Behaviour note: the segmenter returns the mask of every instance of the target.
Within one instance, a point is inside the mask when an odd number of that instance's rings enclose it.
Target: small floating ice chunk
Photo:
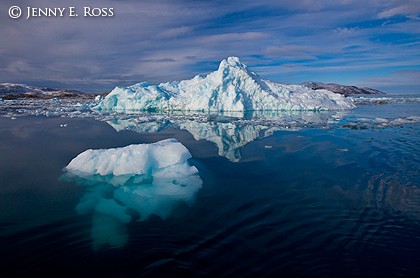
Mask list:
[[[99,95],[98,94],[95,98],[95,101],[98,102],[102,101],[104,98],[103,96]]]
[[[410,116],[406,118],[408,120],[414,122],[420,122],[420,116]]]
[[[409,116],[411,117],[403,118],[398,118],[393,120],[388,123],[391,125],[403,125],[409,123],[419,123],[420,121],[420,117],[418,116]]]
[[[374,118],[358,118],[357,117],[356,122],[351,122],[347,123],[342,127],[348,127],[354,129],[380,128],[384,128],[391,127],[401,126],[409,124],[413,124],[420,123],[420,117],[418,116],[410,116],[408,117],[401,117],[394,119],[387,119],[378,117]]]
[[[420,102],[420,97],[350,97],[355,103],[360,104],[382,104],[401,103],[411,103]]]
[[[382,118],[377,117],[377,118],[374,119],[374,122],[381,124],[385,124],[389,123],[389,120]]]

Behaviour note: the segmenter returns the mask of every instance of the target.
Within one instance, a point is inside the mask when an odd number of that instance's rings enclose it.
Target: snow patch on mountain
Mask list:
[[[0,83],[0,98],[9,100],[22,99],[49,99],[58,98],[81,99],[93,99],[94,95],[83,93],[77,90],[57,89],[45,87],[37,87],[24,84],[6,83]]]

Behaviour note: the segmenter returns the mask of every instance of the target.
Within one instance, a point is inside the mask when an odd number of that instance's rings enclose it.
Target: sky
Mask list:
[[[234,55],[263,78],[283,83],[299,83],[307,81],[333,82],[342,84],[376,88],[388,93],[420,93],[420,0],[393,1],[389,0],[296,0],[274,1],[270,0],[190,1],[181,0],[151,1],[120,0],[60,1],[1,0],[0,8],[0,81],[80,90],[87,92],[108,92],[118,85],[129,85],[144,81],[155,83],[186,79],[216,70],[221,60]],[[63,17],[32,17],[26,20],[28,8],[67,8]],[[83,17],[83,8],[113,8],[113,17]],[[10,19],[8,12],[11,6],[19,6],[22,10],[22,18]],[[75,7],[79,17],[68,17],[68,7]]]

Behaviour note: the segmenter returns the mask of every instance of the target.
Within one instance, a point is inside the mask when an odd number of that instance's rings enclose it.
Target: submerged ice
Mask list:
[[[174,139],[168,139],[151,144],[140,144],[119,148],[92,150],[88,150],[80,154],[69,163],[65,168],[64,178],[87,187],[88,191],[81,199],[75,210],[80,214],[86,214],[93,213],[93,222],[92,231],[93,244],[95,249],[105,244],[116,246],[124,245],[127,239],[124,224],[129,223],[132,219],[145,220],[154,215],[164,219],[168,218],[176,207],[183,203],[188,205],[192,204],[198,191],[202,185],[202,181],[198,174],[197,168],[188,164],[188,159],[192,157],[187,148]]]
[[[238,57],[231,57],[222,61],[217,71],[211,73],[204,77],[196,76],[193,79],[163,83],[156,85],[144,82],[127,87],[117,87],[102,100],[97,107],[98,110],[106,111],[108,110],[128,113],[132,111],[146,110],[167,111],[179,110],[184,111],[267,111],[300,110],[337,110],[350,109],[355,107],[351,99],[327,90],[314,90],[302,85],[286,85],[262,79],[255,73],[249,70],[247,66],[239,61]]]

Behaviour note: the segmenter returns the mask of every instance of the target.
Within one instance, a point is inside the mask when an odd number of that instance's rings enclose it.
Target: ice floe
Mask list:
[[[129,223],[132,219],[147,220],[153,215],[165,220],[180,204],[192,205],[195,200],[195,196],[202,186],[202,181],[195,166],[191,166],[188,162],[191,155],[187,148],[173,138],[150,144],[140,144],[117,148],[93,150],[86,150],[73,159],[64,169],[65,173],[62,178],[67,181],[72,181],[87,187],[88,192],[82,197],[76,209],[79,214],[93,214],[92,235],[95,249],[104,244],[115,246],[123,245],[126,241],[126,235],[117,233],[124,231],[124,224]]]
[[[403,103],[411,103],[420,102],[420,97],[402,97],[395,96],[391,97],[351,97],[352,100],[357,104],[375,104],[379,105],[382,104]]]

